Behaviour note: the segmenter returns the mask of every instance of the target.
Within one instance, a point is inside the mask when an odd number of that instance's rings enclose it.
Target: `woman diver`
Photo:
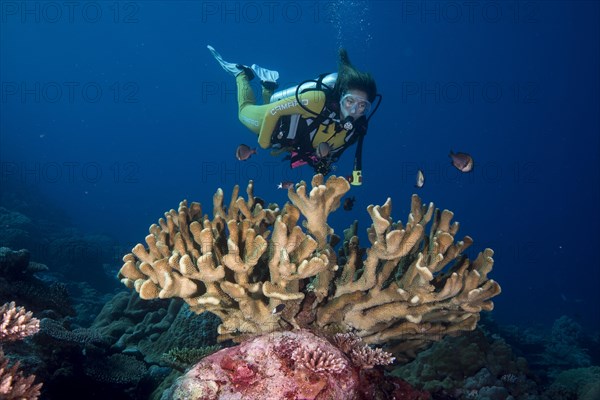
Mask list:
[[[244,65],[226,62],[212,46],[207,46],[211,53],[224,69],[236,77],[240,121],[257,135],[260,147],[276,149],[271,153],[276,155],[286,151],[290,153],[288,157],[292,168],[307,164],[313,167],[317,173],[328,174],[332,169],[333,165],[347,148],[358,142],[353,175],[349,179],[352,184],[359,186],[362,182],[361,159],[362,141],[368,127],[368,122],[381,102],[381,95],[377,94],[376,83],[369,73],[362,72],[353,67],[345,50],[340,48],[338,73],[320,75],[319,79],[306,81],[295,87],[273,93],[277,86],[278,72],[265,69],[255,64],[249,67]],[[261,80],[263,104],[257,106],[250,82],[256,76]],[[380,99],[372,110],[372,105],[376,98]]]

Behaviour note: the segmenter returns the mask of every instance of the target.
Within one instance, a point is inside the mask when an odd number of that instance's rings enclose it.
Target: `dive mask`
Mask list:
[[[352,116],[356,118],[368,114],[371,108],[371,103],[365,98],[350,93],[346,93],[348,94],[343,95],[340,102],[341,109],[345,117]]]

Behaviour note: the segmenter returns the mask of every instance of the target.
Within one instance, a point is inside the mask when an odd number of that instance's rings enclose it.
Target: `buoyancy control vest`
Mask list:
[[[303,144],[296,148],[299,152],[291,152],[289,158],[293,167],[309,163],[317,172],[327,175],[331,169],[331,163],[339,157],[348,146],[358,141],[354,162],[353,174],[347,178],[352,185],[362,185],[362,152],[363,140],[367,130],[368,122],[380,105],[382,96],[377,94],[379,100],[375,108],[368,117],[362,117],[353,122],[359,122],[358,126],[349,129],[354,132],[348,138],[346,145],[335,152],[335,157],[319,160],[312,155],[312,146],[308,146],[314,137],[307,137]],[[320,75],[317,79],[304,81],[298,85],[276,92],[270,98],[270,103],[289,97],[295,97],[298,101],[298,95],[307,91],[316,90],[323,90],[327,96],[326,106],[320,114],[315,114],[315,118],[302,130],[309,133],[318,128],[320,124],[335,116],[331,109],[336,107],[327,107],[331,102],[329,95],[333,90],[338,77],[338,73],[328,73]],[[287,118],[282,118],[272,135],[272,143],[281,148],[295,140],[298,132],[298,125],[302,119],[299,115],[294,115]],[[341,121],[343,125],[347,126],[348,121]],[[352,126],[352,118],[349,125]]]

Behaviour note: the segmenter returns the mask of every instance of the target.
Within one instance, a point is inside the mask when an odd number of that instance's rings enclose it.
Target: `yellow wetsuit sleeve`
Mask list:
[[[297,102],[295,96],[286,98],[270,104],[266,111],[260,131],[258,141],[261,148],[265,149],[270,147],[272,134],[276,124],[280,117],[288,115],[299,114],[304,118],[316,117],[305,109]],[[326,99],[325,93],[321,91],[309,91],[298,96],[301,103],[305,107],[317,114],[321,112],[324,107]]]

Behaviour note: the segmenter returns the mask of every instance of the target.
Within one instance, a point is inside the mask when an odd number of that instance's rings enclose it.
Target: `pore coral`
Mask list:
[[[290,202],[281,208],[273,204],[265,207],[254,197],[252,181],[247,187],[247,199],[238,196],[239,186],[235,187],[228,206],[223,206],[224,193],[220,188],[213,197],[213,218],[203,215],[200,203],[181,202],[178,210],[171,210],[152,227],[144,245],[138,243],[126,257],[118,276],[127,287],[135,289],[143,299],[182,297],[195,313],[212,312],[223,320],[218,330],[220,340],[232,339],[239,342],[249,337],[274,331],[306,328],[332,333],[353,332],[368,344],[395,343],[394,351],[409,359],[420,348],[447,335],[474,329],[479,319],[479,312],[493,309],[491,298],[500,293],[500,286],[487,276],[493,265],[493,250],[486,249],[472,262],[462,252],[472,244],[471,237],[455,240],[459,225],[451,222],[454,213],[423,204],[418,196],[413,194],[410,213],[405,224],[393,221],[391,199],[380,206],[370,205],[367,210],[373,222],[368,231],[369,246],[364,260],[357,236],[349,233],[345,248],[344,263],[340,262],[332,246],[333,230],[327,223],[328,215],[339,207],[341,197],[351,188],[345,178],[332,176],[325,182],[321,174],[312,178],[312,190],[304,181],[287,191]],[[302,216],[304,229],[298,223]],[[425,228],[431,222],[429,233]]]

